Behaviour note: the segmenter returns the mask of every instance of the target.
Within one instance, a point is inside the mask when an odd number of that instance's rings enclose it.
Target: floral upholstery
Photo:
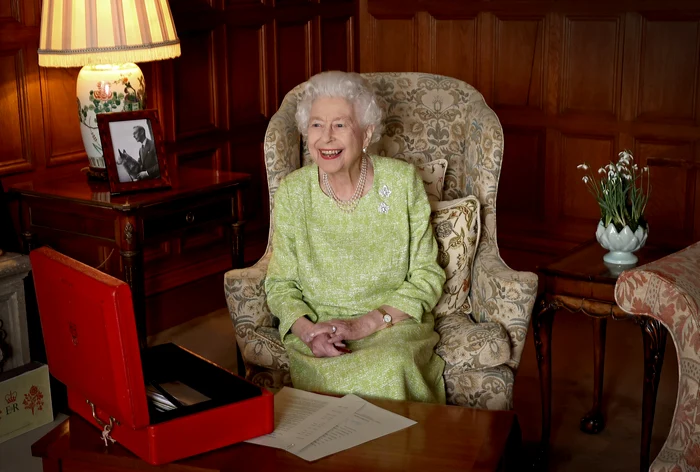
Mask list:
[[[445,272],[446,278],[443,288],[443,293],[433,310],[436,319],[458,311],[464,314],[471,314],[472,310],[470,301],[468,296],[471,285],[472,268],[480,235],[480,203],[473,195],[462,199],[452,200],[448,202],[436,202],[431,205],[431,222],[438,245],[438,262]]]
[[[447,161],[444,159],[437,159],[437,160],[426,163],[416,165],[416,168],[424,183],[426,193],[430,202],[437,202],[442,200],[445,173],[447,169]]]
[[[622,273],[618,279],[615,291],[616,300],[621,309],[632,314],[649,316],[660,321],[669,332],[676,349],[680,372],[676,407],[668,438],[649,470],[655,472],[700,472],[700,314],[698,309],[700,305],[700,241],[681,251],[646,265]]]
[[[509,356],[504,348],[498,353],[486,353],[490,349],[500,350],[504,343],[494,343],[489,340],[496,330],[489,325],[484,331],[468,335],[462,344],[473,347],[457,347],[459,339],[445,339],[441,347],[469,353],[463,362],[447,365],[444,373],[448,403],[487,409],[512,409],[513,381],[521,356],[537,289],[537,278],[534,273],[513,271],[500,258],[496,240],[496,208],[497,190],[503,156],[503,134],[499,120],[478,91],[464,82],[448,77],[419,73],[365,73],[385,111],[383,138],[367,152],[398,158],[418,165],[442,158],[448,162],[443,189],[443,200],[452,200],[473,195],[479,200],[481,208],[481,234],[473,266],[470,296],[472,315],[457,312],[449,316],[470,316],[473,324],[492,323],[502,326],[509,336]],[[274,389],[289,383],[288,369],[289,360],[275,330],[277,323],[266,304],[263,283],[272,248],[268,239],[267,253],[252,267],[228,271],[225,277],[225,291],[247,377],[256,383]],[[271,211],[274,205],[274,195],[282,179],[301,165],[310,163],[307,149],[303,153],[294,117],[297,102],[302,89],[301,84],[288,93],[268,125],[264,145]]]
[[[510,339],[503,325],[499,323],[476,323],[463,313],[458,312],[436,319],[435,329],[440,335],[440,339],[435,349],[436,353],[442,357],[455,374],[459,372],[466,373],[472,370],[479,370],[504,364],[510,359]]]

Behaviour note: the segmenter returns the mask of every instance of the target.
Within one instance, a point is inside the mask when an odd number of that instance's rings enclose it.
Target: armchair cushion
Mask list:
[[[471,283],[472,268],[480,235],[480,204],[477,198],[472,196],[445,202],[431,202],[431,220],[438,246],[438,262],[445,271],[447,280],[443,286],[443,293],[433,311],[436,319],[458,311],[468,314],[472,311],[469,295]]]
[[[415,166],[424,184],[427,196],[430,202],[438,202],[442,200],[443,190],[443,186],[448,163],[446,159],[438,159],[427,163],[419,164]]]
[[[455,375],[466,372],[497,366],[508,362],[511,356],[509,335],[501,323],[476,323],[466,315],[460,313],[456,313],[436,319],[435,330],[440,334],[440,339],[436,347],[436,353],[448,364],[449,368]]]

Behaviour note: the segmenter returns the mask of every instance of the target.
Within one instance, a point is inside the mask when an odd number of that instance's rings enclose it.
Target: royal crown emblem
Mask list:
[[[7,404],[10,404],[15,402],[17,398],[17,392],[15,391],[10,391],[9,393],[5,395],[5,399]]]

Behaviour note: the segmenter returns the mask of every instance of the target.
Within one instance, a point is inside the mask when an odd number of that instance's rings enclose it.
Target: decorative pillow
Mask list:
[[[415,166],[424,183],[425,189],[430,202],[438,202],[442,200],[444,180],[448,163],[446,159],[439,159],[423,164],[416,164]]]
[[[440,334],[440,339],[435,349],[436,353],[445,361],[450,369],[459,373],[493,367],[509,362],[511,356],[510,337],[502,324],[493,322],[474,323],[468,316],[457,313],[438,319],[435,324],[435,330]]]
[[[445,271],[446,275],[446,281],[443,287],[443,293],[434,310],[434,316],[438,318],[457,311],[468,314],[472,311],[469,295],[471,283],[472,268],[480,236],[480,201],[474,196],[469,196],[460,199],[442,202],[431,202],[431,221],[439,248],[438,257],[438,262]]]

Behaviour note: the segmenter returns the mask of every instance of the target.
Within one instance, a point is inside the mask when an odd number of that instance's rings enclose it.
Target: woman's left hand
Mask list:
[[[330,336],[329,343],[337,343],[346,340],[352,341],[361,339],[371,334],[375,331],[369,319],[365,316],[351,319],[336,319],[324,322],[320,322],[316,324],[311,334],[312,337],[322,334],[327,334]]]

